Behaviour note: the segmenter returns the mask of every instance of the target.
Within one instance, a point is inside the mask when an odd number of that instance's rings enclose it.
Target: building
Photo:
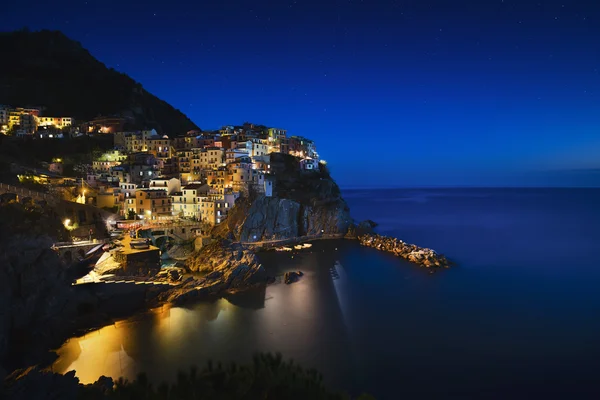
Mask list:
[[[161,136],[156,135],[149,138],[145,140],[146,150],[144,150],[154,155],[159,159],[167,159],[172,157],[171,141],[167,135]]]
[[[297,157],[304,158],[309,157],[319,159],[318,155],[316,152],[316,147],[313,141],[299,136],[291,136],[288,142],[289,150],[289,154],[293,155]]]
[[[43,126],[53,126],[59,129],[62,129],[73,125],[73,119],[70,117],[38,117],[37,123],[38,127]]]
[[[104,134],[120,132],[122,131],[124,126],[127,121],[126,118],[105,116],[101,116],[82,124],[81,128],[83,132],[92,133],[104,133]]]
[[[172,209],[173,215],[176,215],[187,218],[191,218],[200,220],[200,205],[203,198],[206,198],[211,189],[209,185],[205,184],[192,184],[184,186],[181,191],[173,194],[173,198]]]
[[[282,137],[286,137],[287,133],[287,130],[275,128],[268,128],[267,130],[268,136],[269,138],[276,139]]]
[[[153,130],[149,130],[134,132],[116,132],[114,135],[114,148],[124,150],[129,153],[134,152],[144,152],[148,151],[148,140],[152,137],[158,136],[156,130],[152,129]]]
[[[113,150],[105,153],[101,155],[98,159],[92,162],[92,167],[93,171],[98,172],[109,172],[111,168],[119,165],[128,158],[126,155],[117,150]]]
[[[122,194],[118,188],[110,187],[97,193],[96,198],[96,207],[101,208],[111,208],[118,207],[122,205]]]
[[[319,161],[315,159],[308,157],[309,158],[302,159],[300,162],[300,166],[302,170],[309,171],[318,171],[319,169]]]
[[[169,195],[172,195],[173,193],[181,191],[181,183],[179,179],[175,178],[169,178],[162,177],[150,180],[149,184],[148,189],[153,190],[166,190]]]
[[[263,140],[259,139],[252,139],[247,141],[246,142],[246,148],[248,152],[248,155],[252,157],[257,156],[267,155],[269,153],[268,150],[268,145],[267,143],[263,143]]]
[[[196,139],[194,136],[190,136],[186,135],[187,136],[181,136],[175,137],[172,141],[172,145],[176,151],[183,150],[189,150],[195,147],[197,147],[196,144]]]
[[[227,168],[222,167],[212,170],[206,170],[206,177],[207,183],[212,188],[216,190],[223,190],[227,185],[229,178],[228,179],[229,174]]]
[[[249,158],[249,153],[245,147],[244,148],[228,149],[226,152],[226,162],[227,164],[231,163],[240,158],[244,157]]]
[[[121,195],[121,213],[124,217],[128,216],[130,212],[136,212],[136,201],[135,195],[137,188],[137,184],[127,183],[119,183],[119,188]]]
[[[234,205],[236,200],[239,198],[240,194],[229,189],[224,191],[221,193],[210,193],[200,201],[200,210],[199,219],[211,225],[216,225],[222,223],[227,217],[229,212]]]
[[[270,155],[265,155],[267,156],[260,156],[252,157],[251,162],[252,160],[252,169],[268,172],[270,169]]]
[[[264,183],[264,193],[266,197],[271,197],[273,196],[274,188],[274,184],[275,180],[273,176],[265,176]]]
[[[215,141],[214,137],[209,137],[208,135],[202,134],[204,135],[198,136],[195,139],[195,143],[194,147],[196,148],[213,147],[215,146]]]
[[[114,133],[113,138],[113,143],[115,148],[125,150],[126,146],[126,140],[125,138],[136,134],[136,132],[127,132],[119,131]]]
[[[218,168],[224,166],[226,158],[226,153],[224,149],[215,147],[209,147],[201,149],[193,149],[190,158],[190,171],[196,173],[197,173],[201,170],[212,169]]]
[[[160,190],[138,189],[136,192],[135,200],[136,212],[140,218],[147,220],[155,221],[168,220],[172,219],[172,214],[171,197],[167,194],[166,190]]]
[[[10,108],[8,106],[4,106],[0,105],[0,133],[5,134],[8,132],[8,124]]]
[[[191,169],[193,154],[194,154],[191,149],[182,150],[177,153],[176,157],[178,173],[190,173]]]
[[[36,119],[35,115],[26,112],[16,111],[11,111],[9,115],[8,128],[10,130],[18,130],[25,134],[33,134],[37,128]]]

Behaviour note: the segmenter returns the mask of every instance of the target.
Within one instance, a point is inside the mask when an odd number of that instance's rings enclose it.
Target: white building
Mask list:
[[[161,189],[166,190],[169,195],[171,195],[175,192],[181,192],[181,181],[176,178],[154,178],[156,179],[151,179],[149,185],[148,189],[155,190]]]
[[[259,139],[254,139],[252,140],[248,140],[246,143],[246,148],[250,157],[260,156],[267,155],[268,153],[268,144],[264,143]]]
[[[181,191],[173,193],[172,209],[173,215],[179,215],[188,218],[200,219],[200,205],[202,200],[206,198],[210,190],[210,186],[206,184],[189,184],[191,185],[184,186]]]
[[[309,157],[304,159],[300,160],[300,165],[302,170],[314,171],[318,171],[319,169],[319,161],[315,159]]]

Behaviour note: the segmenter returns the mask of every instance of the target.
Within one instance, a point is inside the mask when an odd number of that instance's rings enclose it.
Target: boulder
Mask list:
[[[286,272],[284,276],[284,281],[286,284],[290,284],[298,281],[301,276],[302,278],[303,274],[301,271],[289,271],[291,272]]]

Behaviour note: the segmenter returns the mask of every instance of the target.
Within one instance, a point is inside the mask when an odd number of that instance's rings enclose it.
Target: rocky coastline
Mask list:
[[[359,243],[364,246],[391,253],[408,261],[427,268],[449,268],[451,263],[446,257],[429,248],[423,248],[413,244],[406,243],[396,238],[374,234],[365,234],[358,237]]]
[[[166,304],[180,305],[214,299],[254,288],[262,288],[276,280],[268,275],[256,252],[277,245],[335,238],[357,240],[362,245],[385,251],[427,268],[447,268],[451,263],[433,250],[405,243],[401,240],[373,234],[374,222],[369,220],[355,224],[337,185],[327,173],[299,174],[297,162],[287,157],[273,157],[273,172],[277,179],[276,190],[271,198],[261,194],[240,198],[224,222],[213,229],[210,243],[181,259],[176,268],[160,269],[146,268],[134,277],[109,253],[96,265],[99,275],[111,274],[115,276],[113,284],[100,281],[98,285],[73,285],[65,265],[51,248],[55,236],[52,232],[35,236],[26,231],[3,242],[0,248],[0,326],[0,377],[15,370],[36,364],[49,366],[54,356],[49,351],[67,338],[92,329],[96,329],[150,308]],[[288,284],[298,281],[304,274],[300,271],[286,273],[283,281]],[[26,370],[12,377],[17,381],[34,370]],[[47,209],[42,214],[52,214]]]

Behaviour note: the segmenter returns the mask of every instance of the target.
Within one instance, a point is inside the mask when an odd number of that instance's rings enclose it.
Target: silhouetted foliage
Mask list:
[[[75,138],[55,139],[32,139],[4,138],[0,151],[0,159],[7,164],[2,170],[8,171],[8,162],[14,162],[21,165],[33,167],[40,167],[42,161],[48,162],[55,158],[62,158],[66,177],[73,174],[73,164],[82,163],[90,164],[93,160],[94,156],[98,156],[103,152],[113,148],[113,135],[102,135],[92,137],[84,136]]]
[[[263,400],[267,399],[312,400],[329,399],[333,400],[351,399],[347,395],[330,391],[324,387],[322,375],[314,369],[306,369],[299,366],[292,361],[284,361],[280,353],[274,354],[255,354],[252,364],[239,366],[235,362],[224,366],[220,362],[215,365],[210,359],[203,371],[192,367],[188,372],[178,371],[176,383],[169,385],[165,383],[154,386],[143,373],[131,382],[121,378],[116,381],[112,389],[108,389],[99,382],[83,387],[78,397],[82,399],[108,399],[123,400],[127,399],[170,400],[202,399],[206,400],[227,399]],[[368,400],[373,398],[367,395],[360,395],[357,400]]]
[[[7,237],[21,234],[30,236],[43,235],[47,235],[58,241],[69,239],[69,234],[65,228],[57,213],[50,206],[41,206],[32,201],[28,201],[23,204],[15,202],[4,203],[0,203],[0,240],[4,240]]]

